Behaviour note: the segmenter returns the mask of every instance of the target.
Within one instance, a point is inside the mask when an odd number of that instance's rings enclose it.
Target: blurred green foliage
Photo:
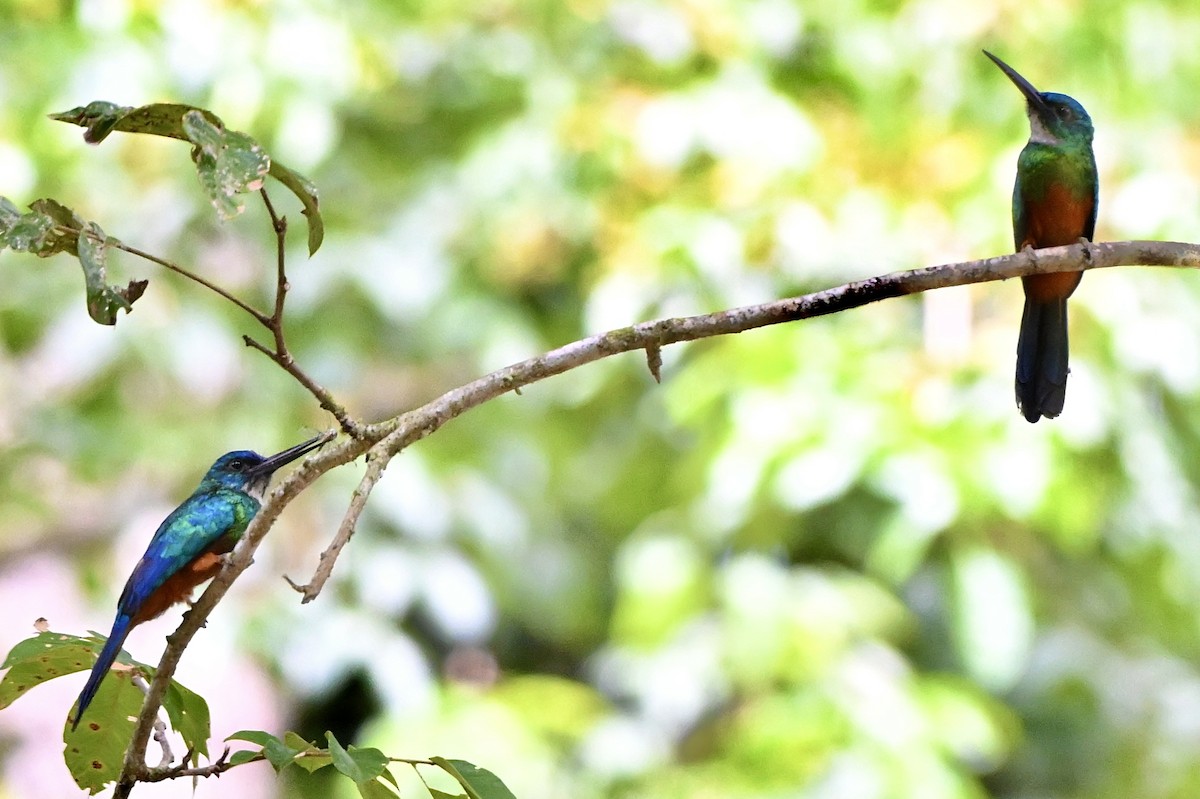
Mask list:
[[[1200,292],[1193,274],[1128,269],[1089,273],[1072,302],[1072,375],[1064,416],[1032,427],[1018,417],[1011,392],[1020,293],[1015,285],[979,285],[666,351],[661,387],[633,355],[578,370],[473,411],[393,461],[325,594],[302,608],[276,575],[311,570],[355,483],[352,469],[324,481],[290,511],[260,562],[227,599],[226,616],[290,710],[280,726],[411,757],[439,751],[491,768],[521,797],[1064,797],[1191,797],[1200,775],[1200,512]],[[0,0],[0,193],[22,202],[52,195],[125,242],[176,260],[260,301],[271,288],[272,239],[261,208],[228,225],[217,222],[177,144],[115,134],[96,150],[44,114],[101,99],[131,105],[163,100],[206,106],[319,185],[326,243],[312,260],[294,234],[288,332],[298,359],[363,419],[397,413],[491,369],[602,329],[795,294],[878,273],[1008,252],[1012,171],[1027,132],[1020,96],[979,51],[992,49],[1042,89],[1071,93],[1092,113],[1102,184],[1097,238],[1196,239],[1200,9],[1182,0],[998,3],[649,0],[186,3],[161,0],[64,3]],[[269,450],[328,422],[301,389],[239,342],[249,320],[194,286],[123,255],[109,254],[113,280],[150,279],[133,313],[111,330],[87,321],[74,266],[0,253],[0,589],[48,554],[71,566],[79,584],[49,589],[45,614],[105,622],[128,563],[109,549],[136,511],[182,498],[215,452],[246,446]],[[283,784],[280,795],[323,796],[320,773]],[[22,791],[30,764],[2,754],[4,783]],[[5,647],[25,636],[30,618],[5,621]],[[15,752],[27,728],[0,730]],[[87,611],[57,606],[84,591]]]

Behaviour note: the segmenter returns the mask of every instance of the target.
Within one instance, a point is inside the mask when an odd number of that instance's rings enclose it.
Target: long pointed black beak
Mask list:
[[[324,445],[336,435],[332,430],[327,432],[306,441],[269,457],[249,470],[254,477],[270,476],[274,471],[287,464]]]
[[[996,64],[1024,95],[1030,107],[1044,120],[1053,119],[1053,112],[1040,93],[1031,83],[1005,62],[987,50],[983,50],[984,54]]]

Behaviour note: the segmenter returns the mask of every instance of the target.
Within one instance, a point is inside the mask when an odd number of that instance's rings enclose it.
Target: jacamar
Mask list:
[[[1014,239],[1017,251],[1067,245],[1093,237],[1098,204],[1098,175],[1092,147],[1094,130],[1092,120],[1079,102],[1067,95],[1040,91],[1002,60],[985,50],[985,54],[1002,70],[1024,95],[1032,135],[1019,155],[1012,204]],[[1058,416],[1063,410],[1068,369],[1067,300],[1082,279],[1080,271],[1022,277],[1025,301],[1017,349],[1015,388],[1018,408],[1029,422]]]
[[[330,436],[321,435],[269,457],[247,450],[233,451],[220,456],[209,469],[194,492],[159,525],[147,549],[128,579],[119,600],[117,614],[108,638],[79,697],[71,730],[76,728],[133,627],[158,616],[174,604],[188,600],[194,588],[220,571],[224,554],[232,550],[260,508],[265,491],[274,471],[324,444]]]

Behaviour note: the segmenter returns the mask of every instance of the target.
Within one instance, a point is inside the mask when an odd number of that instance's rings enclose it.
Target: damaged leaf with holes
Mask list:
[[[89,316],[99,324],[115,325],[118,311],[131,312],[133,303],[144,293],[148,281],[135,279],[123,287],[107,283],[106,256],[111,241],[97,224],[84,220],[71,209],[51,199],[40,199],[31,204],[29,212],[21,214],[7,198],[0,197],[0,246],[45,257],[60,253],[67,253],[78,258],[85,276],[86,298]]]
[[[167,137],[190,142],[198,146],[233,146],[233,152],[226,154],[234,160],[247,162],[229,170],[231,176],[241,170],[243,179],[228,184],[205,172],[211,168],[197,160],[201,181],[222,218],[227,219],[241,212],[226,213],[230,207],[237,208],[239,204],[222,193],[231,185],[244,184],[245,188],[236,189],[234,193],[256,190],[263,176],[268,173],[290,190],[302,204],[308,228],[307,244],[310,257],[322,244],[324,233],[317,188],[308,178],[270,158],[254,140],[245,134],[228,130],[220,118],[209,110],[178,103],[159,103],[136,107],[121,106],[107,101],[95,101],[87,105],[48,115],[51,119],[85,127],[84,140],[96,145],[114,131]],[[258,154],[247,157],[247,148],[257,148]],[[266,171],[260,174],[263,158],[266,162]],[[223,201],[213,194],[220,190]]]
[[[124,753],[134,733],[136,719],[145,696],[131,678],[132,668],[126,667],[115,671],[102,682],[78,728],[72,730],[70,720],[65,723],[63,739],[64,743],[64,760],[77,786],[93,794],[98,793],[118,778],[122,768]]]
[[[7,247],[17,252],[26,252],[43,258],[62,252],[77,255],[77,232],[84,224],[84,220],[67,207],[51,199],[38,199],[30,205],[30,211],[23,214],[16,212],[15,206],[6,198],[0,198],[0,248]]]
[[[138,673],[148,680],[156,673],[154,667],[134,660],[122,649],[113,668],[103,681],[80,725],[73,732],[69,719],[73,706],[63,709],[65,754],[67,764],[80,787],[95,793],[115,779],[119,773],[124,751],[131,738],[145,696],[132,678]],[[107,639],[94,633],[86,638],[47,631],[25,640],[13,647],[0,667],[6,670],[0,681],[0,709],[5,708],[35,686],[58,677],[90,670]],[[204,698],[172,680],[162,703],[173,729],[180,734],[189,750],[197,756],[207,756],[207,741],[210,736],[209,710]]]
[[[49,632],[44,632],[34,637],[18,643],[9,653],[0,668],[6,670],[0,681],[0,709],[7,707],[33,687],[54,678],[84,670],[90,669],[103,642],[96,638],[80,638],[76,636]],[[127,654],[122,653],[123,662],[129,663]]]
[[[271,159],[258,142],[246,134],[230,130],[214,124],[198,111],[188,111],[183,118],[183,129],[188,139],[194,143],[193,157],[201,184],[222,219],[231,219],[245,210],[245,201],[238,195],[260,190],[270,169]]]
[[[80,232],[77,245],[77,252],[85,277],[88,313],[98,324],[115,325],[118,311],[131,312],[133,302],[142,296],[147,285],[147,280],[133,280],[124,288],[108,284],[106,266],[108,239],[98,225],[89,221]]]

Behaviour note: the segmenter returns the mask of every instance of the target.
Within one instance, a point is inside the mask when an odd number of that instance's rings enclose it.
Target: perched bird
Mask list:
[[[173,604],[188,600],[194,587],[218,574],[222,565],[222,555],[231,551],[261,507],[261,502],[272,475],[276,470],[324,444],[330,437],[323,434],[268,458],[247,450],[229,452],[219,457],[204,476],[195,492],[162,522],[128,580],[119,599],[117,614],[108,638],[79,697],[72,725],[74,730],[115,660],[131,629],[140,623],[159,616]]]
[[[987,50],[983,51],[1008,77],[1025,96],[1031,136],[1019,156],[1012,205],[1015,247],[1017,251],[1067,245],[1093,237],[1098,204],[1098,175],[1092,147],[1093,122],[1081,104],[1067,95],[1038,91],[1022,75]],[[1022,277],[1025,301],[1018,342],[1015,387],[1018,407],[1028,422],[1059,416],[1064,406],[1068,366],[1067,300],[1082,279],[1080,271]]]

